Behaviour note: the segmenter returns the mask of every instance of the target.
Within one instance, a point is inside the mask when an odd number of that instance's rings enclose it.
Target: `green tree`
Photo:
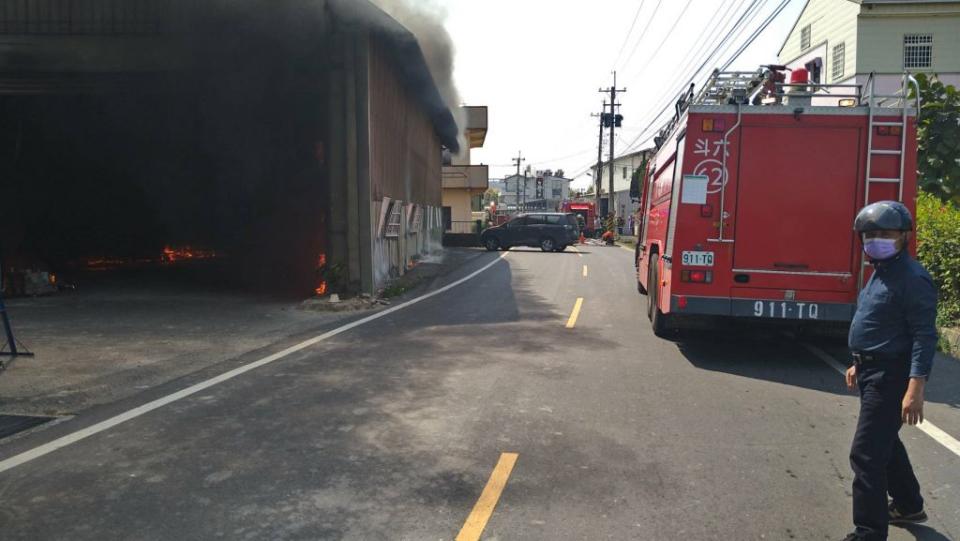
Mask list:
[[[931,274],[939,290],[938,321],[941,326],[955,326],[960,324],[960,207],[950,201],[944,202],[934,195],[920,192],[917,202],[917,223],[918,259]]]
[[[483,198],[484,206],[488,206],[492,202],[499,202],[500,192],[493,188],[488,188],[484,194]]]
[[[922,190],[936,195],[944,201],[951,201],[960,204],[960,93],[953,85],[945,85],[935,77],[920,73],[916,75],[920,88],[921,108],[918,124],[918,163],[919,183]]]

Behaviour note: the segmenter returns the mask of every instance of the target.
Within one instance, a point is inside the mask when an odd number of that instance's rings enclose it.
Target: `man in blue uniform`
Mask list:
[[[897,435],[903,423],[915,425],[923,421],[924,387],[931,370],[937,339],[935,323],[937,296],[933,282],[926,270],[909,255],[907,248],[914,222],[907,208],[899,202],[885,201],[868,205],[856,216],[855,229],[862,237],[864,250],[875,268],[873,274],[860,294],[849,336],[849,345],[855,362],[846,372],[846,383],[851,390],[859,388],[861,403],[858,423],[850,454],[851,465],[855,475],[853,485],[853,519],[856,529],[844,541],[879,541],[888,539],[888,524],[923,523],[927,518],[923,508],[924,502],[905,448]]]

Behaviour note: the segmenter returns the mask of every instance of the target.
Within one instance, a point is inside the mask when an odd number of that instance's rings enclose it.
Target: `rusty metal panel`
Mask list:
[[[441,202],[441,144],[427,115],[418,104],[413,94],[401,84],[380,45],[375,42],[370,47],[369,76],[371,179],[373,186],[373,199],[378,200],[388,197],[413,203],[438,206]]]

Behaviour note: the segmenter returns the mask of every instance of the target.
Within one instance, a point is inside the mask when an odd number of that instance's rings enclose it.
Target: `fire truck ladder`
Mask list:
[[[919,115],[920,105],[919,86],[915,78],[907,74],[903,76],[901,88],[897,94],[891,95],[876,95],[875,90],[875,76],[871,73],[866,84],[866,91],[863,99],[868,107],[868,156],[866,166],[865,203],[870,203],[870,189],[873,184],[897,184],[898,201],[902,201],[905,163],[905,152],[907,140],[907,131],[909,90],[912,86],[916,93],[916,110]],[[900,145],[898,149],[879,149],[874,147],[874,137],[876,127],[900,127]],[[899,176],[890,178],[878,177],[873,176],[873,158],[880,155],[890,155],[898,157],[899,165]],[[892,108],[900,109],[900,121],[876,121],[877,109],[891,107],[887,105],[891,100],[895,104]]]
[[[868,153],[866,165],[864,204],[870,203],[871,187],[875,184],[895,184],[897,189],[897,202],[903,200],[908,125],[909,103],[909,91],[912,87],[915,92],[915,111],[918,116],[921,104],[919,84],[913,76],[905,73],[902,79],[901,89],[894,95],[878,95],[875,88],[876,80],[875,74],[871,73],[865,85],[865,90],[861,103],[868,106]],[[877,127],[900,127],[900,147],[896,149],[879,149],[874,147],[874,136]],[[873,171],[873,157],[885,155],[897,157],[899,164],[899,175],[895,177],[875,177]],[[876,114],[881,109],[899,110],[900,121],[878,121],[875,116],[894,116],[890,114]],[[858,281],[859,290],[864,286],[865,270],[869,263],[865,257],[861,257],[862,261]]]

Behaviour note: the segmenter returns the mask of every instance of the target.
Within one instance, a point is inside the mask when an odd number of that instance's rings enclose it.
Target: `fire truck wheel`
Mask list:
[[[551,238],[547,237],[542,239],[540,243],[540,247],[543,252],[552,252],[556,247],[555,241]]]
[[[668,320],[669,316],[661,312],[661,310],[656,306],[654,306],[651,321],[651,326],[655,335],[659,337],[666,337],[669,333],[669,329]]]
[[[486,250],[491,251],[496,251],[500,246],[499,242],[496,238],[491,236],[485,240],[485,246]]]
[[[649,314],[652,329],[655,335],[659,337],[666,337],[669,333],[669,316],[661,311],[659,307],[659,298],[660,294],[659,279],[659,271],[656,265],[660,256],[655,255],[651,259],[651,279],[648,283],[650,290],[648,294]]]
[[[655,269],[659,258],[658,254],[652,254],[648,265],[647,311],[648,319],[652,321],[653,319],[653,311],[656,301],[655,297],[657,288],[655,287],[656,277]]]

